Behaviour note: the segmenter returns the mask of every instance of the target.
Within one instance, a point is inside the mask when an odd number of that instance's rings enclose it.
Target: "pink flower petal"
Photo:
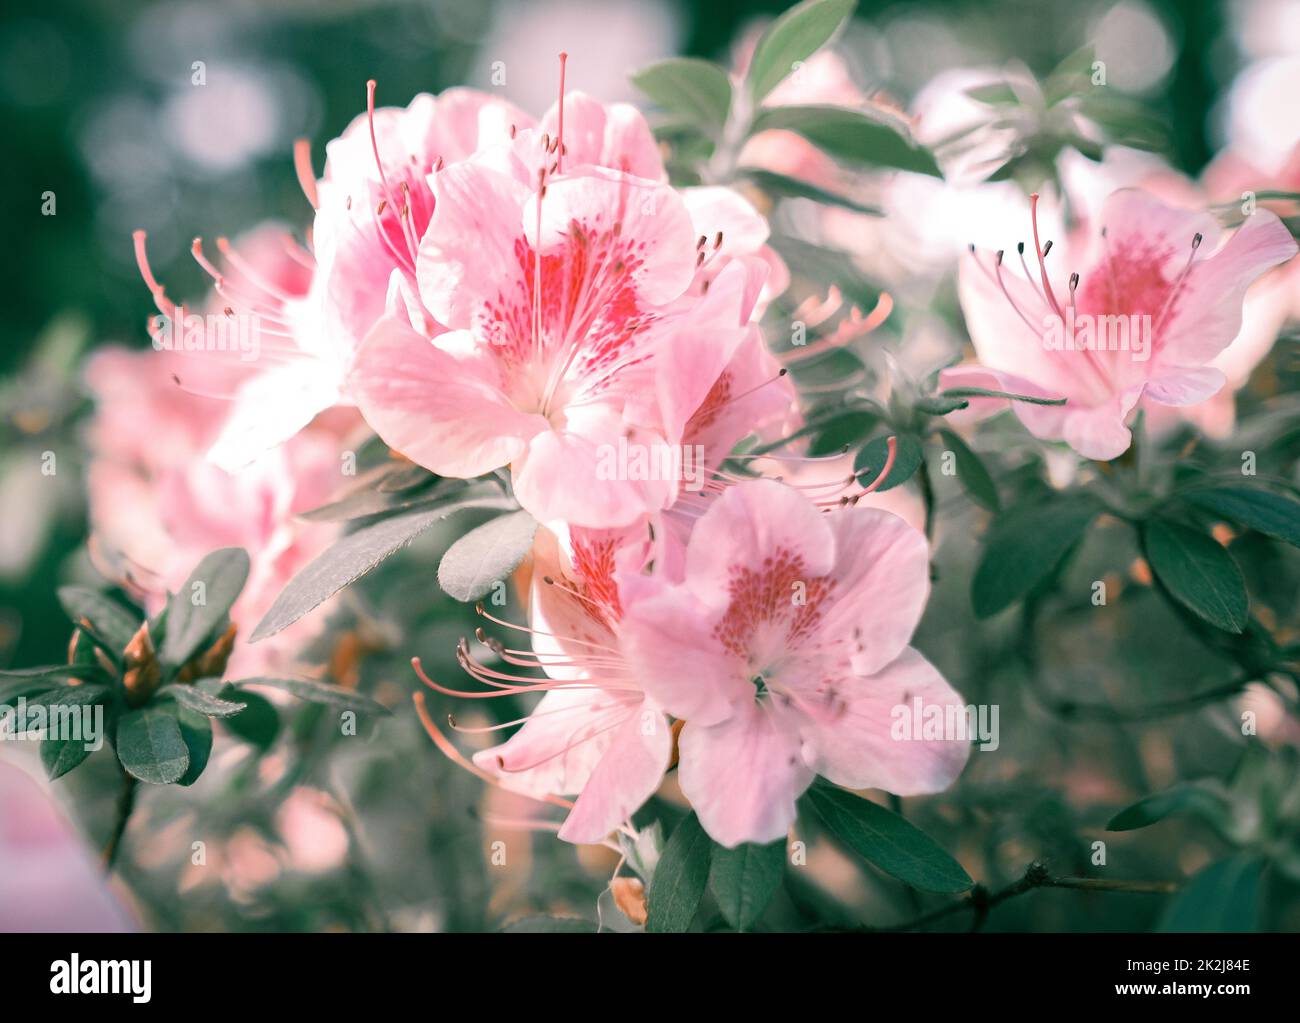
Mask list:
[[[877,788],[902,796],[942,792],[960,773],[970,754],[970,739],[922,739],[918,721],[912,739],[895,738],[895,708],[905,707],[910,715],[918,698],[923,707],[957,707],[964,712],[964,701],[920,653],[908,647],[899,657],[869,677],[849,679],[841,694],[846,704],[843,715],[824,725],[815,725],[805,729],[811,768],[838,784],[852,789]]]
[[[773,709],[770,703],[748,702],[725,722],[709,726],[689,721],[680,737],[680,784],[706,832],[718,843],[730,848],[745,842],[768,843],[785,837],[796,816],[796,800],[811,783],[815,775],[803,761],[800,738],[787,719]]]
[[[350,383],[364,418],[389,446],[441,476],[473,477],[506,465],[523,452],[530,438],[549,427],[543,417],[521,413],[509,403],[500,389],[495,359],[465,343],[466,335],[443,335],[445,346],[463,343],[455,354],[430,341],[396,318],[383,319],[372,332],[357,361]]]

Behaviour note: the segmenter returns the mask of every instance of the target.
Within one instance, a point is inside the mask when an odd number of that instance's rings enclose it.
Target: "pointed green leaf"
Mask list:
[[[852,165],[909,171],[939,177],[941,172],[932,154],[913,139],[907,122],[878,109],[861,110],[823,105],[805,105],[767,108],[756,117],[751,128],[752,133],[770,130],[788,130],[798,134],[840,162]]]
[[[1174,898],[1161,920],[1158,930],[1167,933],[1232,933],[1253,932],[1258,929],[1261,904],[1261,883],[1264,867],[1263,860],[1244,854],[1240,854],[1212,863],[1198,872]]]
[[[805,797],[806,802],[838,841],[888,874],[919,890],[942,893],[960,892],[970,888],[973,882],[961,865],[931,838],[897,814],[850,792],[819,781],[810,788]]]
[[[180,705],[174,704],[168,709],[175,715],[182,739],[187,749],[189,760],[187,769],[177,783],[182,786],[192,785],[201,775],[209,760],[213,743],[213,733],[211,723],[205,715]]]
[[[872,216],[883,216],[883,211],[878,207],[865,205],[848,196],[832,192],[800,179],[759,168],[746,167],[738,171],[738,175],[750,181],[770,196],[781,198],[803,198],[829,206],[837,207]]]
[[[1230,633],[1239,634],[1245,629],[1249,615],[1249,602],[1242,573],[1228,551],[1213,538],[1179,523],[1161,519],[1152,519],[1144,524],[1142,532],[1144,550],[1153,573],[1172,598],[1209,623]]]
[[[1147,796],[1117,813],[1107,824],[1106,830],[1113,832],[1136,830],[1152,825],[1172,815],[1191,812],[1206,811],[1212,815],[1217,814],[1228,808],[1228,801],[1223,794],[1214,790],[1201,782],[1187,782],[1178,784],[1167,790]]]
[[[451,545],[438,566],[438,581],[443,590],[457,600],[468,602],[477,600],[489,593],[497,582],[504,582],[530,551],[537,526],[531,515],[523,510],[495,518],[471,531]]]
[[[278,689],[307,702],[322,704],[359,712],[386,715],[391,713],[387,707],[363,695],[338,686],[312,680],[265,677],[252,677],[233,681],[230,685],[241,691],[245,686],[262,686]]]
[[[368,524],[341,538],[298,573],[283,590],[251,635],[250,642],[255,642],[278,633],[336,593],[373,569],[387,558],[408,545],[437,522],[466,507],[474,506],[472,502],[444,504],[440,502],[431,507],[414,509]]]
[[[182,684],[167,686],[163,692],[170,695],[179,704],[197,713],[207,717],[229,717],[239,713],[246,708],[247,704],[222,698],[195,687]]]
[[[166,628],[159,654],[165,664],[175,667],[183,665],[213,639],[216,632],[226,622],[230,609],[242,590],[248,576],[250,564],[248,554],[241,548],[224,548],[210,553],[201,560],[180,590],[169,602]]]
[[[190,754],[175,716],[160,707],[145,707],[125,713],[118,722],[116,737],[116,748],[119,759],[127,772],[141,781],[152,784],[171,784],[180,780],[189,768]]]
[[[855,0],[806,0],[785,12],[771,23],[756,45],[747,76],[749,90],[755,104],[763,99],[802,62],[826,44],[852,13],[856,4]]]
[[[996,512],[1002,508],[996,485],[980,457],[953,431],[945,429],[939,432],[944,442],[953,453],[956,463],[955,467],[958,481],[974,501],[988,510]]]
[[[105,594],[87,587],[75,586],[63,586],[57,591],[58,599],[65,612],[74,624],[78,624],[83,618],[88,619],[95,630],[120,655],[143,623],[143,618],[130,612]]]
[[[1187,492],[1185,496],[1188,501],[1240,525],[1283,541],[1294,546],[1300,546],[1300,501],[1258,489],[1235,487],[1218,487]]]
[[[972,582],[972,602],[977,617],[987,618],[1025,596],[1048,577],[1065,556],[1083,536],[1101,508],[1086,495],[1055,497],[1039,504],[1016,507],[998,516],[992,524]]]
[[[657,865],[648,895],[648,909],[647,930],[651,932],[686,932],[702,901],[708,881],[713,842],[701,827],[695,814],[691,813],[679,823],[670,836]]]
[[[726,122],[732,99],[731,84],[726,72],[716,64],[695,58],[670,58],[640,69],[631,76],[631,81],[656,104],[671,113],[682,117],[687,123],[700,128],[709,136],[716,137]]]
[[[51,782],[59,778],[81,764],[90,754],[86,741],[74,739],[46,739],[41,742],[40,749],[41,760]]]
[[[766,844],[745,843],[730,849],[714,844],[708,885],[728,923],[738,930],[747,930],[763,913],[784,876],[786,844],[783,840]]]
[[[920,438],[908,433],[898,433],[896,437],[894,464],[876,492],[886,491],[907,482],[924,464],[924,451]],[[888,458],[888,436],[881,436],[870,441],[860,449],[854,463],[854,470],[862,486],[869,486],[883,470]]]

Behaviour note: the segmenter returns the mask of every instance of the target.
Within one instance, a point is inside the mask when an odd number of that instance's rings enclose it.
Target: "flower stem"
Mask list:
[[[134,806],[138,783],[136,779],[123,770],[122,772],[123,786],[117,802],[115,823],[102,853],[104,868],[107,874],[112,872]]]

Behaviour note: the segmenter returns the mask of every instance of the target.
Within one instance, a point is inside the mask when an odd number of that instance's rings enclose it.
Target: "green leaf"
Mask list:
[[[443,590],[457,600],[468,602],[483,598],[498,581],[505,581],[530,551],[538,523],[523,510],[495,518],[471,531],[453,543],[444,555],[438,567],[438,581]]]
[[[177,703],[190,710],[207,717],[230,717],[246,709],[246,703],[227,700],[195,687],[181,684],[165,687],[164,692],[170,695]]]
[[[76,586],[65,586],[58,589],[57,594],[60,604],[73,623],[77,624],[84,618],[89,620],[92,626],[106,642],[114,647],[119,655],[130,642],[144,620],[133,614],[103,593],[86,587]]]
[[[118,722],[116,737],[117,754],[125,770],[138,780],[151,784],[172,784],[184,777],[190,765],[190,754],[176,717],[160,707],[147,707],[127,712]]]
[[[1229,552],[1211,537],[1181,524],[1161,519],[1153,519],[1145,522],[1142,531],[1143,547],[1152,571],[1170,596],[1202,619],[1230,633],[1239,634],[1245,629],[1249,615],[1249,602],[1242,573]]]
[[[944,429],[939,432],[942,439],[955,457],[957,478],[959,482],[974,501],[988,510],[995,512],[1001,511],[1001,503],[995,482],[982,460],[957,434],[950,430]]]
[[[701,903],[708,883],[713,842],[701,827],[695,814],[691,813],[679,823],[670,836],[656,867],[648,895],[648,909],[647,930],[651,932],[686,932]]]
[[[746,167],[739,170],[738,175],[748,180],[770,196],[789,198],[804,198],[829,206],[837,207],[872,216],[883,216],[881,208],[863,204],[850,197],[826,190],[803,180],[763,169]]]
[[[896,451],[894,464],[888,475],[875,492],[881,492],[889,490],[904,483],[914,475],[924,462],[924,453],[921,440],[913,434],[899,433],[896,437]],[[888,456],[888,436],[881,436],[872,440],[859,450],[854,462],[854,471],[863,486],[868,486],[876,479],[885,466]]]
[[[164,664],[178,668],[196,655],[226,621],[231,607],[241,592],[248,576],[250,564],[247,552],[240,548],[224,548],[210,553],[200,561],[178,593],[169,601],[167,623],[159,655]]]
[[[745,843],[731,849],[714,844],[708,885],[728,923],[738,930],[746,930],[761,916],[784,877],[786,844],[783,840],[767,844]]]
[[[221,719],[224,726],[230,733],[263,751],[270,750],[278,736],[280,728],[280,719],[276,708],[265,697],[250,691],[239,691],[239,700],[247,705],[244,710],[230,717]]]
[[[1175,897],[1162,918],[1157,930],[1167,933],[1231,933],[1252,932],[1258,929],[1260,912],[1261,880],[1265,864],[1260,858],[1242,854],[1217,861],[1199,871]]]
[[[913,406],[915,410],[931,416],[944,416],[956,411],[969,407],[969,400],[939,395],[926,395],[917,399]]]
[[[386,715],[391,713],[387,707],[363,695],[338,686],[312,680],[265,677],[252,677],[234,681],[229,684],[242,692],[245,686],[262,686],[278,689],[307,702],[322,704],[359,712]]]
[[[416,509],[369,524],[343,537],[323,552],[294,577],[280,594],[251,635],[250,642],[255,642],[278,633],[339,591],[370,571],[387,558],[406,546],[437,522],[459,510],[460,504],[426,509]]]
[[[817,782],[808,791],[804,799],[837,840],[885,872],[916,889],[940,893],[953,893],[968,890],[974,884],[962,866],[931,838],[897,814],[857,795],[829,784]]]
[[[1296,546],[1300,546],[1300,502],[1263,490],[1235,487],[1221,487],[1187,492],[1184,496],[1190,502],[1238,524]]]
[[[72,739],[44,739],[40,746],[40,756],[48,777],[52,781],[61,777],[82,763],[89,755],[91,751],[84,740]]]
[[[806,0],[788,10],[772,22],[757,43],[747,74],[747,82],[753,101],[757,104],[794,70],[796,64],[805,60],[827,43],[844,22],[850,17],[856,5],[855,0]]]
[[[431,511],[442,507],[449,512],[474,507],[507,509],[515,507],[513,500],[503,494],[495,484],[485,484],[474,486],[456,486],[447,493],[442,486],[433,488],[421,487],[417,492],[384,490],[382,486],[358,489],[335,501],[297,516],[305,521],[333,521],[338,522],[399,514],[408,511]],[[457,485],[461,481],[449,481]]]
[[[632,83],[659,106],[716,137],[724,126],[729,112],[732,98],[731,84],[726,72],[716,64],[695,58],[672,58],[643,67],[631,76]]]
[[[6,699],[41,691],[46,688],[50,688],[70,678],[83,679],[88,673],[85,665],[49,665],[22,669],[0,671],[0,697]]]
[[[60,686],[27,700],[25,705],[29,708],[54,705],[79,706],[91,705],[102,702],[110,695],[108,686],[97,684],[84,684],[75,686]]]
[[[1036,504],[1016,507],[998,516],[992,524],[972,582],[972,602],[977,617],[987,618],[1022,598],[1047,578],[1083,535],[1101,508],[1088,495],[1071,495]]]
[[[976,387],[958,387],[941,391],[939,396],[951,398],[967,398],[978,397],[997,398],[1044,406],[1062,406],[1067,404],[1068,399],[1064,398],[1053,399],[1030,395]]]
[[[752,133],[770,130],[786,130],[795,132],[840,162],[871,167],[903,170],[939,177],[941,172],[932,154],[913,139],[906,122],[879,110],[863,110],[821,105],[770,107],[756,117],[751,128]]]
[[[176,783],[183,786],[192,785],[202,774],[209,760],[213,743],[213,729],[207,716],[182,706],[174,705],[171,709],[175,715],[189,755],[189,765],[184,775]]]
[[[1147,796],[1117,813],[1107,824],[1106,830],[1113,832],[1137,830],[1152,825],[1172,815],[1208,811],[1213,817],[1229,807],[1228,801],[1223,794],[1208,787],[1203,782],[1184,782],[1165,791]]]

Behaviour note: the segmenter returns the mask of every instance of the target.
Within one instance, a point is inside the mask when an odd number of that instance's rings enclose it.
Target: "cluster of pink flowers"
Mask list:
[[[372,82],[368,111],[328,146],[323,178],[316,180],[306,148],[298,150],[299,179],[316,212],[308,249],[269,227],[234,245],[219,241],[220,266],[195,241],[194,256],[214,279],[208,318],[256,318],[257,353],[206,344],[165,344],[164,325],[181,314],[148,267],[143,236],[136,236],[141,269],[160,313],[152,353],[103,352],[88,373],[99,403],[90,480],[96,551],[108,570],[156,608],[208,548],[234,544],[250,551],[254,575],[233,616],[251,626],[292,575],[336,537],[339,527],[298,518],[338,489],[341,456],[372,430],[394,452],[442,477],[507,473],[514,497],[539,523],[525,589],[527,623],[493,620],[528,637],[519,648],[482,635],[483,657],[461,647],[460,664],[483,688],[465,691],[425,678],[437,691],[465,698],[542,694],[509,739],[462,762],[501,787],[566,807],[560,838],[596,844],[623,826],[676,765],[681,789],[711,837],[725,845],[781,839],[794,821],[796,800],[818,775],[843,786],[911,795],[944,790],[962,770],[970,748],[964,738],[897,740],[890,731],[894,709],[915,700],[950,708],[964,701],[910,642],[929,597],[929,549],[923,533],[892,513],[858,504],[862,489],[846,468],[805,483],[807,464],[767,479],[723,468],[744,436],[780,437],[798,422],[798,396],[757,321],[790,277],[767,243],[767,220],[731,188],[673,188],[650,128],[634,108],[567,93],[539,121],[493,96],[458,89],[396,109],[375,109]],[[1214,220],[1127,190],[1111,197],[1069,281],[1050,270],[1037,222],[1016,257],[973,250],[961,268],[961,297],[980,363],[948,371],[949,382],[1068,401],[1015,407],[1030,432],[1093,458],[1113,458],[1128,448],[1130,415],[1141,404],[1192,405],[1221,388],[1224,375],[1207,364],[1237,335],[1245,287],[1296,249],[1277,217],[1261,211],[1223,243]],[[1146,317],[1143,351],[1053,346],[1046,335],[1078,317]],[[287,662],[322,625],[319,611],[267,644],[238,647],[250,670]],[[676,454],[675,473],[626,471],[626,453]]]

